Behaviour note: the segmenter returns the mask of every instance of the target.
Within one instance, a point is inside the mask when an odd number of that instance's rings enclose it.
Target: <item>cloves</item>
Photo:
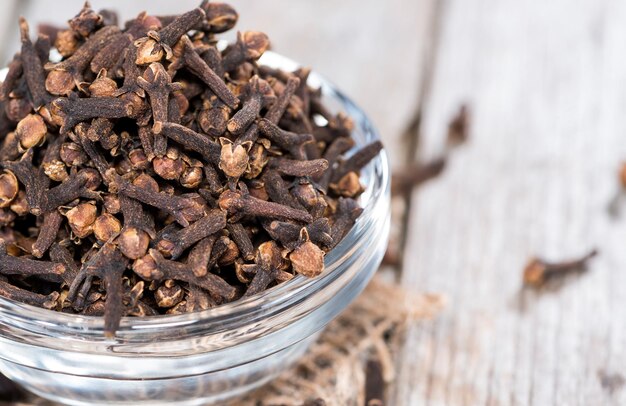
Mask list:
[[[162,240],[157,243],[157,248],[165,255],[174,259],[178,258],[185,250],[193,245],[197,242],[223,229],[226,225],[226,216],[224,211],[215,209],[210,211],[207,215],[188,226],[174,233],[165,236]]]
[[[45,87],[48,92],[54,95],[69,95],[75,87],[84,81],[84,73],[93,58],[102,46],[108,42],[111,38],[120,32],[119,28],[114,26],[107,26],[100,29],[94,33],[66,59],[61,62],[55,64],[50,62],[43,67],[49,71],[45,83]]]
[[[314,176],[323,172],[328,169],[328,163],[325,159],[303,160],[296,160],[284,158],[272,158],[269,163],[269,167],[284,175],[299,177]]]
[[[313,220],[310,214],[303,210],[294,209],[277,203],[260,200],[250,195],[245,191],[235,191],[227,190],[220,195],[219,202],[219,207],[232,215],[238,214],[252,216],[257,216],[263,218],[269,218],[300,221],[308,223]]]
[[[580,258],[559,262],[549,262],[539,258],[532,258],[528,263],[524,269],[523,276],[523,282],[525,286],[533,288],[542,288],[548,281],[579,271],[584,271],[591,259],[597,255],[597,251],[594,249]]]
[[[170,77],[160,63],[154,62],[145,70],[144,75],[137,78],[137,83],[149,96],[152,108],[152,114],[154,123],[152,131],[157,134],[161,132],[163,122],[168,121],[168,106],[169,94],[174,91],[182,89],[180,83],[172,83]]]
[[[218,165],[220,161],[221,150],[220,146],[210,140],[201,134],[179,124],[171,123],[164,123],[162,127],[161,133],[181,145],[190,150],[199,153],[208,162]]]
[[[44,254],[54,242],[57,236],[63,220],[63,217],[58,210],[53,210],[43,215],[43,222],[39,230],[39,234],[35,243],[32,248],[32,254],[37,258],[42,258]]]
[[[236,43],[227,49],[225,52],[222,63],[225,72],[230,72],[243,63],[247,61],[254,61],[261,57],[264,52],[269,48],[269,40],[265,33],[248,31],[249,32],[238,33]]]
[[[230,5],[205,1],[199,7],[179,16],[152,16],[144,12],[119,28],[112,12],[94,12],[87,3],[63,30],[50,28],[33,43],[25,20],[19,20],[22,51],[14,56],[0,92],[3,119],[0,123],[0,295],[51,310],[105,318],[105,335],[112,338],[124,316],[141,317],[203,310],[258,293],[300,275],[313,278],[324,272],[324,256],[349,233],[362,211],[357,202],[363,190],[359,173],[382,149],[377,142],[342,158],[353,147],[351,118],[325,107],[323,92],[307,84],[310,69],[302,68],[290,73],[258,65],[258,60],[270,45],[264,33],[252,31],[238,33],[236,42],[222,50],[215,35],[232,28],[239,16]],[[51,42],[63,57],[60,61],[50,62]]]
[[[246,297],[256,294],[266,289],[269,284],[274,281],[279,271],[283,261],[280,249],[274,241],[269,241],[262,244],[258,247],[255,261],[256,267],[256,272],[249,285],[244,295]]]
[[[195,50],[189,38],[185,35],[180,40],[178,45],[174,50],[175,60],[169,68],[173,70],[183,66],[196,76],[209,87],[220,100],[227,106],[233,109],[237,107],[239,103],[238,99],[231,91],[222,80],[208,65],[198,54]]]
[[[296,273],[312,278],[320,275],[324,268],[324,257],[325,253],[315,244],[311,242],[306,228],[302,228],[300,236],[300,244],[288,255],[293,268]]]
[[[313,135],[309,134],[297,134],[287,131],[281,129],[276,125],[267,119],[261,119],[258,124],[261,131],[271,142],[276,144],[282,148],[288,150],[292,155],[298,159],[304,159],[305,155],[302,146],[307,143],[315,141]]]
[[[10,206],[10,205],[17,195],[19,191],[18,181],[15,175],[10,171],[4,171],[0,176],[0,208],[4,208]]]
[[[147,36],[136,41],[135,45],[138,49],[136,61],[137,65],[142,65],[160,61],[165,55],[167,59],[171,59],[173,55],[172,48],[184,34],[199,24],[206,14],[200,7],[177,17],[159,31],[149,31]]]
[[[34,260],[22,257],[16,257],[8,254],[6,244],[4,240],[0,240],[0,274],[7,275],[37,276],[40,275],[62,275],[65,271],[65,267],[61,264],[51,262]]]
[[[80,122],[96,117],[103,118],[118,118],[131,117],[135,111],[132,104],[122,99],[111,97],[99,97],[97,98],[83,98],[75,99],[61,98],[54,101],[53,104],[61,113],[63,117],[63,123],[60,131],[62,134],[67,132]]]
[[[20,18],[19,22],[22,46],[21,51],[21,56],[23,67],[25,77],[31,97],[34,109],[37,110],[42,106],[46,104],[52,99],[51,95],[47,93],[45,86],[45,72],[41,60],[38,55],[36,50],[29,38],[29,28],[25,18]]]

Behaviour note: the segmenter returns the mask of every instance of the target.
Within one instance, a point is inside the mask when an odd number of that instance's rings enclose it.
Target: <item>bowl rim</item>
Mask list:
[[[115,337],[107,338],[102,334],[104,327],[104,318],[100,316],[89,316],[64,313],[37,307],[0,296],[0,313],[10,313],[10,317],[29,324],[77,326],[100,341],[126,341],[121,338],[124,334],[140,335],[144,333],[153,333],[155,328],[182,327],[200,322],[205,323],[213,320],[221,324],[233,322],[238,319],[246,321],[247,317],[271,304],[272,311],[276,309],[282,310],[287,309],[292,305],[309,297],[320,289],[338,279],[344,273],[335,271],[349,255],[355,238],[361,225],[372,217],[378,202],[387,196],[390,188],[390,171],[386,152],[384,148],[379,154],[362,172],[370,172],[369,177],[373,177],[374,166],[382,173],[380,184],[375,191],[372,182],[367,183],[363,195],[369,197],[363,206],[363,213],[358,217],[354,226],[336,247],[326,253],[324,274],[312,279],[297,275],[292,279],[255,295],[217,306],[206,310],[178,315],[163,315],[140,317],[123,317]],[[330,81],[312,69],[307,83],[316,88],[321,87],[324,95],[339,99],[342,108],[349,117],[359,118],[367,127],[363,134],[365,143],[380,140],[380,135],[363,110],[344,94]],[[291,59],[268,50],[259,61],[259,65],[278,68],[291,72],[302,66]],[[0,80],[5,73],[6,68],[0,71]]]

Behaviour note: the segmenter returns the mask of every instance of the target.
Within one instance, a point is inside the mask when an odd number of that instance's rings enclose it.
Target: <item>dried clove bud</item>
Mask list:
[[[74,298],[79,286],[83,283],[88,276],[95,276],[101,279],[104,283],[106,290],[106,299],[104,307],[105,325],[104,334],[108,337],[114,336],[123,315],[123,296],[122,275],[127,266],[127,262],[123,257],[117,247],[112,244],[107,243],[83,265],[78,276],[75,279],[70,287],[70,292],[67,298]]]
[[[13,300],[40,307],[47,309],[53,309],[56,307],[59,296],[59,292],[53,292],[47,296],[31,292],[14,286],[4,281],[0,280],[0,295]]]
[[[0,174],[0,208],[5,208],[9,206],[17,196],[19,190],[19,186],[18,181],[15,175],[10,171],[5,171]]]
[[[93,227],[97,217],[97,209],[95,205],[91,203],[82,203],[77,206],[69,210],[65,215],[68,219],[68,223],[74,234],[79,238],[84,238],[93,232]]]
[[[120,33],[119,28],[112,26],[107,26],[100,29],[92,35],[66,59],[61,62],[55,64],[51,63],[46,64],[44,68],[49,71],[45,83],[45,87],[48,92],[54,95],[69,95],[76,86],[83,82],[83,74],[89,65],[91,61],[100,48],[112,37]]]
[[[39,261],[21,257],[10,256],[7,252],[7,247],[5,241],[0,238],[0,274],[7,275],[38,276],[46,275],[61,276],[65,271],[65,266],[61,264],[45,261]]]
[[[162,178],[166,180],[175,180],[180,178],[184,170],[184,165],[183,161],[179,158],[172,158],[168,156],[164,156],[155,158],[152,162],[154,172]]]
[[[10,94],[23,74],[23,64],[21,58],[21,54],[17,53],[13,58],[9,64],[7,68],[8,70],[3,82],[2,83],[0,89],[0,100],[7,101],[5,100],[9,99]]]
[[[197,118],[198,124],[204,133],[214,137],[220,137],[225,133],[227,124],[230,114],[231,109],[220,100],[216,98],[204,104],[208,105],[199,113]]]
[[[217,209],[210,211],[207,215],[189,226],[184,228],[177,232],[167,235],[157,244],[157,248],[165,255],[177,259],[185,250],[193,245],[197,242],[223,229],[226,225],[226,213]]]
[[[267,288],[270,283],[274,281],[279,271],[283,261],[280,248],[278,246],[274,241],[269,241],[262,244],[258,247],[255,262],[257,270],[244,295],[246,297],[256,294]]]
[[[261,119],[258,124],[260,130],[271,142],[277,144],[282,148],[289,151],[293,156],[299,159],[304,159],[305,155],[302,147],[304,144],[315,141],[313,135],[309,134],[297,134],[280,129],[279,127],[267,119]]]
[[[75,32],[84,37],[88,37],[97,27],[101,26],[103,21],[103,17],[90,8],[90,4],[86,2],[81,10],[75,17],[71,19],[68,23],[71,29]]]
[[[20,28],[22,46],[21,51],[21,56],[24,74],[32,101],[34,109],[37,110],[42,106],[48,103],[53,97],[47,93],[45,86],[45,72],[43,68],[42,62],[35,48],[29,38],[29,28],[27,23],[24,18],[20,18],[19,22]]]
[[[392,181],[391,192],[393,196],[402,195],[410,191],[415,187],[441,174],[445,168],[446,161],[445,158],[439,158],[421,165],[415,166],[411,166],[403,168],[394,173],[392,177]]]
[[[311,242],[306,228],[302,228],[300,236],[301,244],[289,254],[289,258],[292,264],[294,271],[307,277],[315,277],[321,274],[324,268],[324,252],[315,244]]]
[[[227,211],[230,215],[237,214],[250,215],[268,218],[282,219],[300,221],[307,223],[312,221],[311,215],[305,211],[296,209],[276,203],[264,201],[253,197],[246,193],[238,192],[227,190],[220,195],[219,202],[220,208]]]
[[[189,253],[187,263],[196,277],[203,277],[209,272],[209,262],[210,261],[213,247],[217,238],[217,234],[213,234],[198,242]]]
[[[308,176],[314,176],[327,170],[328,168],[328,162],[324,159],[304,160],[295,160],[284,158],[272,158],[269,163],[270,168],[271,168],[282,174],[286,175],[299,177]]]
[[[76,167],[81,166],[87,163],[88,158],[81,146],[75,143],[71,142],[67,142],[62,145],[60,151],[60,156],[61,160],[68,166],[72,167]]]
[[[584,270],[590,260],[598,254],[595,249],[582,257],[575,260],[551,263],[538,258],[532,258],[525,267],[523,275],[523,282],[525,286],[535,288],[540,288],[546,284],[549,280],[574,272]]]
[[[107,77],[107,73],[106,69],[102,68],[99,72],[96,78],[88,87],[88,91],[91,97],[113,97],[117,89],[117,83],[111,78]]]
[[[456,145],[460,144],[466,141],[468,137],[470,124],[470,112],[468,106],[464,104],[460,106],[460,107],[455,117],[451,121],[448,126],[447,140],[449,144]]]
[[[375,157],[383,148],[381,141],[376,141],[362,148],[348,159],[340,164],[336,171],[335,171],[331,181],[336,182],[338,181],[350,172],[357,172]]]
[[[343,197],[355,197],[361,193],[363,189],[360,183],[359,176],[356,172],[351,171],[346,174],[335,183],[330,185],[331,189],[337,194]]]
[[[195,189],[199,187],[202,182],[203,178],[203,172],[201,167],[188,167],[183,170],[183,172],[180,177],[180,185],[185,188],[191,189]]]
[[[178,83],[172,83],[170,77],[160,63],[154,62],[146,69],[143,75],[137,78],[137,84],[147,93],[150,98],[154,123],[152,131],[157,134],[161,132],[163,122],[167,121],[168,117],[168,102],[170,93],[176,90],[180,90],[182,85]]]
[[[19,141],[21,148],[28,149],[40,145],[45,139],[47,128],[42,117],[37,114],[30,114],[20,120],[15,131],[15,134]]]
[[[269,47],[269,38],[263,33],[259,32],[247,31],[248,32],[238,33],[237,38],[237,42],[225,51],[222,64],[225,71],[229,72],[233,70],[244,62],[257,60]]]
[[[229,5],[224,3],[206,2],[201,6],[206,14],[206,20],[209,26],[208,28],[208,32],[215,33],[221,33],[229,30],[233,28],[238,20],[238,13]]]
[[[223,137],[219,139],[222,146],[221,150],[220,161],[218,167],[228,176],[237,179],[245,172],[248,166],[248,159],[249,159],[246,147],[249,147],[249,143],[246,145],[235,145],[227,138]]]
[[[238,135],[244,132],[252,123],[257,117],[263,107],[275,101],[272,90],[267,83],[255,75],[250,80],[246,87],[246,99],[241,109],[228,121],[227,126],[228,131],[234,135]]]
[[[244,260],[252,260],[254,257],[254,247],[249,235],[247,231],[244,226],[240,223],[231,223],[226,226],[230,236],[234,242],[237,246]]]
[[[348,198],[339,198],[337,207],[337,211],[334,216],[334,221],[332,227],[331,235],[333,243],[332,248],[339,243],[353,226],[357,218],[359,217],[363,210],[354,199]]]
[[[172,59],[173,53],[171,47],[173,47],[184,34],[199,24],[206,15],[202,8],[197,8],[177,17],[170,23],[157,32],[153,31],[148,32],[148,36],[135,41],[135,45],[138,49],[136,61],[137,65],[142,65],[160,61],[165,55],[167,59]]]
[[[218,165],[220,161],[221,149],[219,145],[211,141],[205,136],[179,124],[171,123],[164,123],[162,126],[162,134],[190,150],[198,153],[202,155],[204,159],[213,164]]]
[[[133,115],[134,111],[133,105],[122,99],[111,97],[100,97],[96,98],[84,98],[76,99],[60,98],[53,102],[53,105],[58,108],[63,116],[63,124],[60,130],[62,134],[70,130],[78,123],[95,117],[106,118],[118,118],[129,117]]]
[[[166,280],[155,292],[155,298],[158,306],[162,308],[171,308],[180,303],[184,296],[184,292],[182,288],[172,280]]]
[[[264,224],[264,227],[271,237],[282,244],[285,248],[294,249],[300,245],[301,234],[302,226],[294,223],[278,221],[277,220]],[[310,240],[321,247],[329,247],[333,245],[333,240],[331,236],[331,227],[327,218],[319,218],[304,227]]]
[[[239,104],[239,100],[230,90],[223,81],[207,64],[197,53],[193,47],[193,45],[187,36],[183,36],[180,41],[178,46],[174,50],[174,55],[177,59],[170,66],[170,70],[174,70],[184,66],[206,84],[222,102],[232,109],[236,108]]]
[[[93,231],[95,236],[98,241],[103,242],[109,241],[113,237],[119,234],[121,230],[121,224],[119,220],[111,214],[105,213],[97,217],[93,225]]]
[[[136,261],[133,270],[143,278],[149,280],[171,279],[189,283],[197,286],[207,291],[211,294],[226,300],[232,300],[236,292],[234,288],[216,275],[212,274],[208,274],[201,278],[196,278],[187,265],[165,259],[157,250],[150,250],[149,254],[141,259]]]
[[[72,55],[76,50],[79,46],[79,39],[74,31],[70,29],[59,31],[54,42],[55,47],[58,51],[63,57],[68,57]]]

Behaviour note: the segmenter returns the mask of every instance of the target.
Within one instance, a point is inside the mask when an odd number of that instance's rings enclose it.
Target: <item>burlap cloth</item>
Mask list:
[[[395,376],[395,358],[402,342],[404,329],[412,322],[433,317],[442,306],[442,298],[437,295],[421,294],[409,294],[397,286],[387,283],[376,277],[357,300],[341,315],[330,324],[302,360],[293,368],[274,381],[241,400],[231,403],[238,405],[271,406],[294,405],[319,406],[382,405],[382,401],[374,400],[389,395]],[[47,402],[34,398],[25,403],[14,403],[14,405],[53,405]]]

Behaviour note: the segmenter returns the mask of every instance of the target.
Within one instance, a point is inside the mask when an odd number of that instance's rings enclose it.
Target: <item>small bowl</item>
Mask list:
[[[360,200],[364,210],[351,231],[325,258],[325,273],[314,280],[300,276],[255,296],[200,312],[182,315],[139,318],[124,318],[114,340],[104,338],[102,318],[63,314],[0,298],[0,372],[43,398],[71,405],[171,405],[202,405],[221,402],[241,396],[271,380],[298,360],[316,339],[321,329],[347,307],[364,288],[380,264],[387,244],[389,230],[390,172],[384,150],[362,172],[362,181],[366,186]],[[343,111],[355,120],[353,136],[358,147],[379,139],[378,134],[364,113],[351,101],[318,74],[310,73],[309,84],[314,87],[321,87],[324,101],[331,111]],[[290,71],[299,67],[295,62],[268,51],[261,60],[261,64]]]

